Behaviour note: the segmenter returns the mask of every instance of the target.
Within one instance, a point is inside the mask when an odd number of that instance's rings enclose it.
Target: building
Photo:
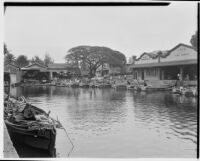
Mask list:
[[[130,66],[134,79],[145,80],[177,80],[178,73],[179,75],[180,73],[180,80],[197,80],[197,51],[192,47],[188,45],[182,44],[178,44],[178,45],[171,49],[172,50],[164,51],[157,51],[149,53],[143,53],[139,58],[135,59],[134,63]]]
[[[101,65],[97,70],[96,72],[96,76],[100,76],[111,75],[120,75],[122,72],[122,67],[109,65],[108,63],[104,63],[102,67]]]
[[[13,84],[17,83],[21,81],[21,72],[19,67],[13,63],[5,63],[4,66],[4,84],[6,85]]]
[[[38,63],[33,63],[33,64],[26,66],[22,68],[21,67],[22,73],[23,80],[24,79],[28,79],[41,80],[51,80],[55,77],[60,77],[58,78],[64,77],[68,77],[66,76],[70,74],[75,75],[79,75],[80,73],[79,69],[75,68],[76,67],[71,67],[65,63],[57,63],[49,64],[48,66],[42,65]]]

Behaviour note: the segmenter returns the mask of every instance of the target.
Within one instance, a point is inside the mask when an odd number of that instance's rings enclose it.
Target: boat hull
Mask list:
[[[35,130],[30,130],[20,127],[15,126],[11,123],[10,123],[6,120],[5,119],[5,123],[7,127],[9,133],[12,140],[21,143],[23,143],[34,148],[46,150],[48,154],[52,157],[55,157],[56,153],[55,148],[56,135],[56,131],[53,129]]]

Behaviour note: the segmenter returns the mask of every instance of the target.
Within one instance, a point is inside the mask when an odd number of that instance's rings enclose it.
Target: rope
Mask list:
[[[68,154],[68,158],[69,156],[73,150],[74,146],[74,145],[67,132],[67,131],[58,119],[58,116],[57,118],[57,122],[61,125],[60,129],[63,129],[65,132],[72,146],[72,148]]]

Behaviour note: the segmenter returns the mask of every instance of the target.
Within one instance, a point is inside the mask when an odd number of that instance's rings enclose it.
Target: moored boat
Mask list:
[[[24,100],[18,100],[13,98],[9,98],[6,104],[4,111],[4,120],[11,138],[12,140],[16,140],[20,143],[24,143],[32,147],[45,150],[51,157],[55,157],[56,155],[55,145],[56,137],[56,126],[58,126],[58,122],[49,116],[49,113],[47,113],[43,110],[25,102]]]

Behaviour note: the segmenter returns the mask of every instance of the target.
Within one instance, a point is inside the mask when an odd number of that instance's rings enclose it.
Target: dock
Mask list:
[[[19,158],[19,155],[17,153],[16,149],[15,149],[8,133],[7,126],[6,128],[5,122],[3,126],[4,126],[4,148],[3,152],[4,158]]]

